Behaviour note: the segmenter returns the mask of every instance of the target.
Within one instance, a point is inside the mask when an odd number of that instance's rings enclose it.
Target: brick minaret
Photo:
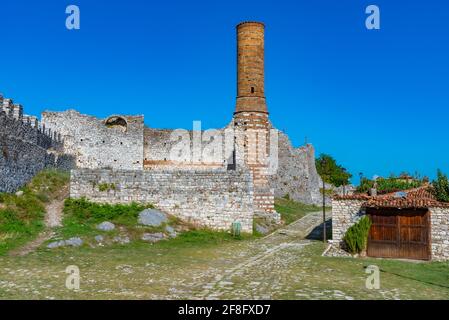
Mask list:
[[[269,188],[267,176],[267,158],[269,147],[269,122],[264,90],[264,24],[259,22],[244,22],[237,25],[237,51],[238,56],[237,77],[237,98],[234,116],[234,124],[236,131],[236,158],[237,164],[244,164],[253,172],[254,182],[254,201],[257,211],[270,214],[275,213],[274,206],[274,192]]]

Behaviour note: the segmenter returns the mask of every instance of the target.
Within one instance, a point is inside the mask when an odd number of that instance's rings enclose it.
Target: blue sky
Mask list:
[[[325,0],[303,1],[155,1],[133,0],[124,1],[84,0],[60,1],[0,0],[0,38],[2,42],[0,54],[0,92],[24,105],[26,113],[36,115],[45,110],[64,110],[70,108],[101,117],[116,113],[144,114],[148,126],[158,128],[191,128],[193,120],[201,120],[204,128],[221,128],[230,121],[234,109],[236,92],[236,50],[235,25],[242,20],[260,20],[266,23],[266,94],[271,119],[275,126],[287,132],[296,146],[302,145],[306,137],[315,146],[317,153],[329,153],[357,177],[360,171],[366,176],[416,171],[434,178],[437,167],[449,172],[449,2],[444,0],[408,1],[404,0],[338,1]],[[70,4],[79,5],[81,12],[81,30],[71,32],[65,28],[65,7]],[[379,5],[381,13],[381,30],[366,30],[365,25],[365,8],[371,4]]]

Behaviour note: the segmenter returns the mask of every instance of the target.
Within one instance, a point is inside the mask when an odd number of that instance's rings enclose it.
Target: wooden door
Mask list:
[[[388,209],[368,209],[368,214],[371,218],[372,224],[369,234],[368,240],[367,255],[373,257],[397,258],[426,260],[430,260],[430,229],[429,212],[426,210],[410,210]]]

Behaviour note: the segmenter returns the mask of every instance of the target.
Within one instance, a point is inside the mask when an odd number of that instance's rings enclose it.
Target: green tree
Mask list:
[[[331,156],[326,154],[321,154],[316,160],[316,167],[319,174],[324,181],[333,185],[337,187],[350,184],[350,180],[352,176],[345,168],[338,164],[335,159]]]
[[[437,199],[438,200],[444,202],[449,202],[449,181],[447,175],[443,174],[442,170],[438,170],[437,175],[437,179],[432,182],[434,195]]]

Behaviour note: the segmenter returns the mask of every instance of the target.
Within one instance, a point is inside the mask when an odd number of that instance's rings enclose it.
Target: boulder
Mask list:
[[[146,226],[150,226],[157,227],[168,221],[167,215],[164,213],[158,210],[154,209],[146,209],[141,212],[140,213],[138,219],[139,224],[145,225]]]
[[[67,240],[63,240],[52,242],[47,245],[47,248],[53,249],[54,248],[69,246],[78,247],[82,245],[83,244],[83,240],[81,238],[77,237],[73,237]]]
[[[19,197],[23,196],[24,192],[20,190],[21,191],[18,191],[14,194]]]
[[[164,239],[165,237],[166,236],[162,233],[144,233],[141,239],[144,241],[152,242],[152,243],[160,241]]]
[[[47,248],[52,249],[60,247],[65,246],[65,241],[63,240],[59,241],[57,241],[49,243],[47,246]]]
[[[99,235],[95,236],[95,238],[96,242],[100,243],[104,241],[104,237],[102,235]]]
[[[81,246],[83,244],[83,240],[81,238],[77,237],[74,237],[64,241],[67,246],[72,246],[77,247]]]
[[[115,225],[112,223],[108,221],[106,221],[101,223],[96,227],[96,228],[101,231],[111,231],[115,229]]]

